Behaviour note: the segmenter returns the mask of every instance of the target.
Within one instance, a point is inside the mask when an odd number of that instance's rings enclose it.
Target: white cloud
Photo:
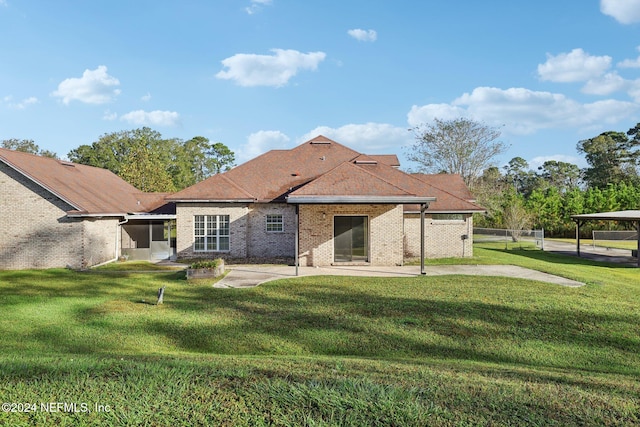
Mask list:
[[[22,100],[18,102],[13,102],[13,96],[4,96],[3,100],[9,108],[19,110],[25,110],[28,106],[36,104],[40,101],[35,97],[29,97]]]
[[[141,97],[141,100],[145,102],[148,102],[152,97],[150,93],[147,93],[147,94]]]
[[[121,84],[118,79],[107,74],[107,67],[103,65],[94,70],[85,70],[81,78],[67,78],[58,85],[58,89],[50,95],[62,98],[62,102],[67,105],[73,100],[91,104],[102,104],[110,102],[120,93],[120,89],[113,89]]]
[[[640,111],[640,104],[609,99],[587,104],[582,104],[561,94],[535,91],[523,88],[510,88],[505,90],[491,87],[478,87],[471,92],[464,94],[449,104],[430,104],[422,106],[413,106],[408,114],[408,121],[411,126],[415,126],[432,121],[435,117],[447,119],[461,116],[484,122],[490,126],[504,127],[504,131],[513,134],[530,134],[543,129],[565,129],[569,127],[585,128],[602,123],[615,123],[634,116]]]
[[[371,122],[363,124],[348,124],[337,128],[333,128],[326,126],[319,126],[304,135],[301,142],[311,139],[319,135],[323,135],[349,147],[357,151],[370,154],[389,152],[393,153],[397,151],[399,147],[412,143],[415,136],[404,127],[398,127],[388,124]]]
[[[0,0],[0,6],[4,6],[6,7],[8,6],[8,2],[5,0]]]
[[[601,0],[600,5],[600,11],[604,14],[612,17],[622,24],[628,24],[640,22],[640,0]]]
[[[626,59],[618,63],[617,66],[621,68],[640,68],[640,57],[635,58],[637,59]],[[637,48],[636,46],[636,50],[640,51],[640,46],[638,46]]]
[[[237,54],[223,60],[221,64],[229,70],[223,70],[216,74],[216,78],[236,81],[238,85],[247,87],[254,86],[267,86],[280,87],[284,85],[301,70],[316,70],[319,63],[323,61],[327,55],[323,52],[312,52],[305,54],[295,50],[272,49],[273,55],[243,54]]]
[[[352,29],[347,31],[349,35],[357,40],[362,41],[367,41],[374,42],[377,38],[377,32],[374,30]]]
[[[538,74],[541,79],[545,81],[562,82],[570,82],[587,81],[602,75],[610,68],[611,64],[612,58],[608,56],[592,56],[584,52],[581,48],[574,49],[569,53],[562,53],[555,56],[547,54],[547,61],[543,64],[538,64]]]
[[[612,72],[600,77],[588,81],[581,90],[583,93],[597,95],[608,95],[617,91],[623,90],[629,85],[627,80],[624,79],[615,72]]]
[[[103,115],[103,120],[112,121],[116,120],[118,117],[117,113],[111,112],[110,110],[106,110]]]
[[[242,163],[260,155],[272,149],[277,149],[288,148],[290,138],[285,134],[279,131],[268,131],[263,130],[250,134],[247,139],[247,143],[242,146],[241,150],[237,153],[239,162]]]
[[[272,4],[272,0],[251,0],[250,5],[251,6],[245,7],[245,12],[249,14],[250,15],[252,15],[256,13],[262,9],[262,7],[271,5]]]
[[[176,112],[154,110],[156,111],[147,112],[143,110],[135,110],[121,116],[120,120],[128,122],[135,125],[171,126],[179,125],[179,114]]]

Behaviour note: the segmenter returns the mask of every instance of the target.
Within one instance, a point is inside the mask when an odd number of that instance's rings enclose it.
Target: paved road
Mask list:
[[[606,262],[617,263],[630,266],[637,266],[637,259],[631,256],[631,250],[608,248],[596,246],[595,249],[592,245],[586,244],[581,244],[581,257],[602,262]],[[544,244],[544,250],[565,255],[577,256],[576,245],[573,243],[561,242],[545,239]]]
[[[511,277],[541,281],[565,286],[576,287],[584,285],[584,283],[537,271],[515,266],[505,265],[454,265],[450,266],[426,266],[426,275],[432,276],[441,275],[466,275],[499,276]],[[295,278],[295,266],[228,265],[229,273],[221,280],[215,283],[213,287],[224,288],[239,288],[252,287],[270,281],[285,278]],[[313,267],[299,267],[299,276],[333,275],[348,276],[387,277],[415,277],[420,275],[420,266],[389,267],[355,266],[334,266],[317,268]]]

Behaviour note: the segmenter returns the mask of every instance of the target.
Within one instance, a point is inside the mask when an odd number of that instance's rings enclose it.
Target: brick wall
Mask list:
[[[82,222],[84,228],[83,233],[83,265],[88,267],[110,261],[116,258],[116,239],[118,236],[118,226],[119,218],[85,218]]]
[[[193,258],[215,258],[219,256],[225,257],[242,258],[247,258],[247,239],[248,217],[249,208],[248,204],[214,203],[176,203],[176,216],[177,238],[176,247],[178,258],[186,259]],[[193,248],[194,244],[194,217],[197,215],[230,215],[230,250],[221,252],[195,252]]]
[[[370,205],[300,205],[300,266],[322,266],[334,264],[334,245],[333,238],[334,216],[339,215],[368,215],[369,242],[369,264],[374,265],[403,265],[403,214],[401,205]]]
[[[473,232],[472,215],[465,215],[465,220],[433,220],[428,212],[425,216],[425,258],[470,257],[473,255],[473,245],[472,234]],[[405,258],[420,257],[420,214],[409,213],[404,215],[405,253]],[[463,239],[462,235],[467,235],[468,239]]]
[[[83,220],[67,218],[65,212],[74,208],[69,205],[4,164],[0,162],[0,268],[5,269],[47,268],[71,266],[77,268],[83,265]]]
[[[247,239],[247,256],[250,258],[263,258],[282,257],[293,258],[295,255],[295,235],[296,231],[295,210],[295,206],[282,203],[275,204],[253,204],[249,205],[248,216]],[[266,218],[268,214],[279,214],[283,215],[283,232],[266,232]]]

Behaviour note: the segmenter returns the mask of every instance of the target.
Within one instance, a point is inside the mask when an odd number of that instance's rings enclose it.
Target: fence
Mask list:
[[[544,249],[544,229],[536,230],[520,230],[502,229],[480,228],[473,228],[473,234],[474,242],[505,242],[505,245],[510,242],[520,242],[524,241],[529,242],[533,242],[542,249]]]
[[[592,230],[592,239],[593,247],[599,246],[608,247],[624,247],[628,245],[630,248],[637,247],[638,232],[634,230],[625,231],[605,230]]]

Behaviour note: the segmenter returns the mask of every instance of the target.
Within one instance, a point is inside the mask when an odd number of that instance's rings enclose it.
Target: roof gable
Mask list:
[[[292,192],[289,196],[406,196],[415,196],[415,195],[398,186],[386,181],[374,173],[361,166],[351,162],[345,162],[306,185]]]
[[[108,170],[26,153],[4,149],[0,149],[0,160],[30,180],[61,199],[70,205],[80,214],[119,214],[131,212],[145,212],[163,203],[163,196],[150,196],[142,197],[143,193]]]

